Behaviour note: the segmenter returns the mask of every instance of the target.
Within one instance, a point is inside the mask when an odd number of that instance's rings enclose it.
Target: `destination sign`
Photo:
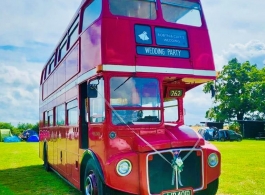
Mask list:
[[[170,29],[166,28],[156,27],[155,29],[155,33],[156,41],[157,45],[174,46],[187,48],[188,46],[187,35],[186,31],[182,30],[174,29]]]
[[[143,55],[156,56],[170,57],[179,58],[189,58],[190,56],[189,52],[188,50],[184,50],[168,48],[153,47],[143,46],[137,46],[137,54]]]

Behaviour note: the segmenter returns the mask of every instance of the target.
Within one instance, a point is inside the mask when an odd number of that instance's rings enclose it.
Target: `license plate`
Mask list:
[[[179,189],[177,190],[165,191],[160,194],[162,195],[193,195],[193,190],[191,189]]]

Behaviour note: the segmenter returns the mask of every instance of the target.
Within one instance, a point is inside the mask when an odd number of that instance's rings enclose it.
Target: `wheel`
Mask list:
[[[94,160],[93,159],[89,159],[86,166],[85,173],[83,179],[82,194],[85,195],[133,195],[128,193],[118,191],[114,189],[112,189],[105,184],[103,182],[100,177]]]
[[[50,167],[48,161],[47,149],[46,144],[44,144],[43,151],[43,157],[44,165],[43,165],[45,170],[48,172],[49,170],[50,172]]]
[[[200,191],[194,194],[197,195],[214,195],[216,194],[218,189],[219,180],[217,177],[217,179],[207,185],[207,189]]]
[[[237,138],[238,143],[239,142],[242,141],[242,138],[238,137],[240,138]]]
[[[93,159],[89,159],[86,166],[84,177],[84,179],[82,191],[83,195],[105,195],[105,184],[102,182],[97,169],[96,166],[96,165]]]
[[[225,141],[224,137],[222,137],[221,136],[220,141]]]

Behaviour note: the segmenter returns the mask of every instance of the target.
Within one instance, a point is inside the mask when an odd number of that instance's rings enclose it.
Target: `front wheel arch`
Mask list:
[[[83,191],[84,181],[85,173],[87,165],[90,159],[92,159],[95,163],[96,168],[100,178],[104,185],[105,185],[105,181],[102,169],[97,157],[96,156],[92,151],[88,150],[86,150],[83,154],[82,161],[80,167],[80,190]]]

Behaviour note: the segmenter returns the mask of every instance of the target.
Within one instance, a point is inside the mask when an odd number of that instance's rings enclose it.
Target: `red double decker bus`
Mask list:
[[[187,195],[200,193],[210,195],[216,194],[218,187],[218,179],[220,175],[220,153],[212,144],[206,141],[196,132],[184,125],[183,99],[187,91],[201,84],[215,79],[216,75],[209,36],[200,0],[84,0],[80,6],[47,63],[43,68],[40,84],[40,136],[39,153],[44,162],[45,169],[57,172],[70,183],[85,194],[92,195],[118,194],[165,195],[183,194]]]

